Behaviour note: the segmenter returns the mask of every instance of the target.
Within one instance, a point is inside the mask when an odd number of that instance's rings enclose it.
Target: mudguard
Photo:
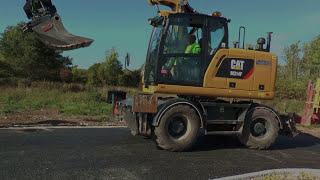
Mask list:
[[[160,122],[161,119],[165,112],[167,111],[174,106],[179,105],[187,105],[191,107],[196,111],[199,116],[201,123],[201,128],[203,128],[205,124],[203,114],[204,116],[204,110],[202,106],[201,108],[201,104],[199,105],[195,104],[195,103],[185,99],[179,98],[172,98],[162,101],[160,100],[158,104],[158,110],[157,114],[153,117],[152,125],[156,127],[159,126]]]
[[[62,22],[61,17],[57,14],[53,15],[55,16],[49,16],[51,15],[41,17],[38,19],[34,19],[27,25],[29,29],[36,33],[39,39],[49,47],[54,49],[57,50],[63,51],[76,49],[90,46],[93,42],[94,40],[87,38],[74,35],[68,32],[65,28]]]

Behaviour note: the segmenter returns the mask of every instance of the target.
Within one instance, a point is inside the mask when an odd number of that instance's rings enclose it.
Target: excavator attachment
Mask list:
[[[94,40],[87,38],[73,35],[66,30],[59,15],[57,14],[53,16],[42,17],[40,22],[35,23],[35,25],[31,25],[31,27],[32,31],[36,33],[40,40],[46,44],[48,46],[56,50],[61,50],[63,51],[76,49],[90,46],[93,42]]]
[[[24,31],[28,31],[30,30],[36,33],[39,39],[43,42],[49,47],[59,51],[63,51],[76,49],[90,46],[94,40],[87,38],[73,35],[66,30],[62,22],[61,17],[57,13],[56,7],[52,4],[51,0],[27,0],[25,5],[24,10],[27,16],[31,21],[24,27]]]

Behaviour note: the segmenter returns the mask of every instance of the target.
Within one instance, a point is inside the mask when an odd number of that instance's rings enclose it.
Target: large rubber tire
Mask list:
[[[173,107],[166,112],[165,113],[160,120],[159,126],[154,128],[155,139],[158,146],[162,149],[174,152],[180,152],[190,150],[197,140],[200,128],[200,119],[195,110],[189,106],[185,105],[178,105]],[[186,127],[183,135],[177,137],[173,137],[170,133],[169,126],[173,120],[178,118],[183,119],[184,123]]]
[[[255,108],[249,112],[247,116],[243,127],[243,131],[241,136],[239,136],[239,141],[246,146],[251,149],[265,150],[270,148],[275,142],[279,134],[279,122],[275,114],[270,110],[263,108]],[[264,134],[260,135],[254,135],[255,131],[253,130],[254,126],[258,121],[261,122],[263,121],[265,124]]]

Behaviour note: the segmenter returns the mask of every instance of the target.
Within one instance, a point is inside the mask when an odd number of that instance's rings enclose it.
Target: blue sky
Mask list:
[[[56,5],[66,27],[73,34],[85,36],[95,39],[95,43],[91,47],[63,53],[74,59],[74,64],[87,69],[92,64],[103,61],[106,50],[110,49],[114,47],[121,53],[121,60],[127,51],[131,54],[134,68],[141,66],[145,60],[146,51],[151,29],[147,22],[147,19],[156,15],[155,9],[147,4],[146,0],[57,0],[53,0],[54,4]],[[282,57],[282,49],[292,43],[299,41],[303,43],[311,40],[320,34],[320,0],[271,0],[264,1],[250,0],[190,0],[191,5],[197,10],[208,14],[217,10],[222,12],[224,16],[232,19],[229,29],[230,33],[230,42],[236,40],[237,36],[238,27],[243,25],[247,27],[247,43],[255,43],[257,38],[261,36],[265,36],[268,31],[274,32],[272,47],[272,51]],[[27,20],[22,9],[25,0],[1,0],[0,11],[0,31],[2,32],[8,25],[14,25],[19,22]]]

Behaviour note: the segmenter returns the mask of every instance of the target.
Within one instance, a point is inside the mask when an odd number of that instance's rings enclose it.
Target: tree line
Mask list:
[[[309,80],[316,81],[320,76],[320,35],[308,43],[302,44],[299,42],[294,43],[289,46],[284,48],[283,53],[284,64],[279,65],[278,71],[277,90],[277,94],[280,98],[295,99],[305,100],[306,88]]]
[[[120,86],[139,87],[141,76],[141,70],[137,70],[131,71],[124,69],[119,59],[119,55],[115,49],[112,49],[107,52],[104,61],[93,65],[87,69],[82,69],[72,64],[72,59],[68,57],[64,57],[60,53],[46,47],[37,39],[35,34],[31,32],[23,33],[19,25],[8,27],[0,36],[0,79],[28,79],[31,81],[53,81],[79,83],[97,86]],[[299,42],[294,43],[289,46],[284,48],[283,53],[283,58],[284,62],[280,62],[278,67],[277,86],[277,96],[282,99],[304,99],[307,84],[309,80],[315,80],[320,77],[320,35],[307,43],[303,44]]]
[[[35,34],[31,32],[23,32],[19,23],[17,26],[13,26],[7,27],[5,31],[0,36],[0,79],[3,84],[9,80],[25,79],[31,81],[48,81],[72,83],[79,83],[97,86],[105,86],[109,85],[114,86],[118,86],[139,87],[141,70],[130,71],[124,68],[119,60],[119,55],[115,49],[112,49],[107,52],[103,62],[95,64],[87,69],[82,69],[72,64],[72,58],[62,56],[61,53],[46,47],[42,42],[38,40]]]
[[[76,66],[72,68],[72,82],[87,83],[85,84],[96,86],[119,86],[134,87],[138,87],[140,83],[141,77],[141,70],[135,70],[131,71],[127,69],[123,69],[123,67],[119,59],[119,55],[115,49],[110,49],[106,54],[105,60],[101,63],[97,63],[93,65],[88,69],[81,69]]]

